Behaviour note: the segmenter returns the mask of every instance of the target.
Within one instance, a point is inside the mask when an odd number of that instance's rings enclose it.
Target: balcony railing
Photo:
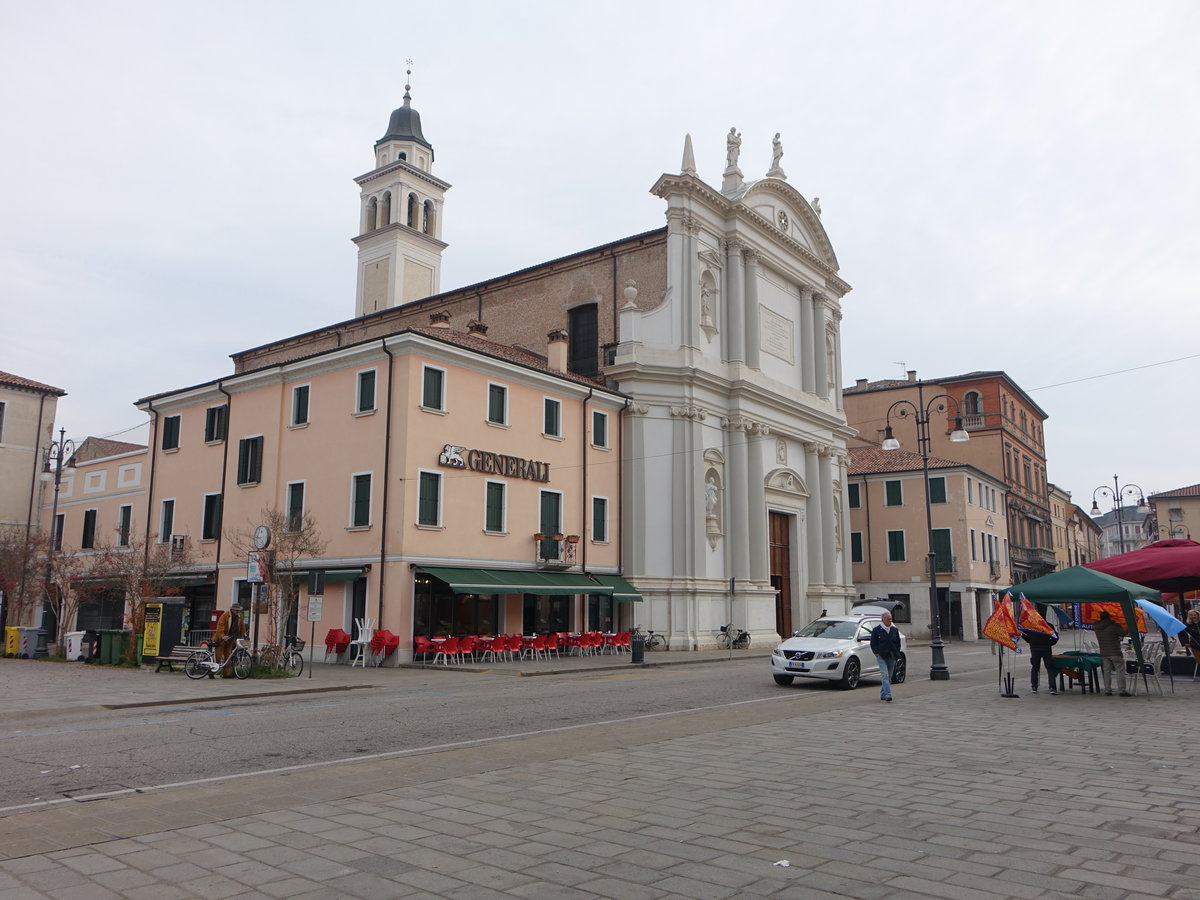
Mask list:
[[[999,560],[991,560],[988,562],[989,570],[989,575],[991,579],[995,580],[999,578],[1001,572]]]
[[[561,538],[552,537],[543,538],[535,538],[535,564],[542,568],[559,569],[568,568],[576,564],[576,549],[578,538],[574,536],[565,536]]]
[[[963,415],[963,428],[968,431],[975,430],[985,427],[985,416],[982,414]]]
[[[950,555],[936,555],[934,564],[936,573],[940,574],[957,572],[957,557]]]

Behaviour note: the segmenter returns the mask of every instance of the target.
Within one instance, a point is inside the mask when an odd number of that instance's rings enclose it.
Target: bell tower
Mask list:
[[[386,133],[374,144],[375,169],[354,179],[360,188],[360,234],[353,239],[359,249],[355,315],[361,316],[440,293],[440,257],[447,244],[441,240],[444,194],[452,185],[433,176],[434,149],[423,135],[420,115],[411,105],[411,68],[407,71],[403,105],[392,112]]]

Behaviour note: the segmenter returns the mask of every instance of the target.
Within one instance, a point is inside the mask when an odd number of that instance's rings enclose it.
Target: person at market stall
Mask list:
[[[1191,653],[1200,667],[1200,610],[1192,609],[1187,612],[1185,620],[1185,630],[1178,634],[1177,638],[1184,649]]]
[[[1047,633],[1040,630],[1021,627],[1019,630],[1022,637],[1030,647],[1031,665],[1031,691],[1037,694],[1039,686],[1039,669],[1044,665],[1047,677],[1049,692],[1052,696],[1057,694],[1056,683],[1057,672],[1052,657],[1052,647],[1060,640],[1057,632]]]
[[[1120,640],[1127,636],[1127,632],[1113,619],[1107,611],[1101,611],[1094,628],[1101,658],[1101,671],[1106,695],[1112,696],[1112,672],[1116,670],[1118,683],[1119,695],[1125,697],[1131,696],[1126,687],[1125,664]]]
[[[222,613],[218,621],[214,635],[215,651],[215,658],[218,663],[223,665],[234,650],[237,638],[245,636],[240,604],[234,602],[228,611]],[[223,679],[233,677],[232,668],[226,668],[222,674]]]

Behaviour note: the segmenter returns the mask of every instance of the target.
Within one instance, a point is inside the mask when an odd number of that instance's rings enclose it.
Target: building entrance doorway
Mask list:
[[[791,561],[792,557],[790,540],[792,515],[769,511],[769,567],[771,583],[776,592],[776,629],[778,634],[785,639],[791,635],[794,628],[792,608],[792,584]]]

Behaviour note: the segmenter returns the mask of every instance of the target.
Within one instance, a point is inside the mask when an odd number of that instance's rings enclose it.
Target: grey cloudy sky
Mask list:
[[[414,57],[413,100],[436,152],[435,173],[452,183],[444,215],[444,290],[662,225],[663,204],[647,192],[660,173],[679,171],[684,133],[692,133],[701,177],[719,185],[728,127],[743,132],[741,166],[749,179],[766,173],[774,132],[781,131],[789,182],[824,208],[823,220],[852,291],[844,300],[844,381],[1003,368],[1047,411],[1049,474],[1084,506],[1114,472],[1152,492],[1197,483],[1200,423],[1194,398],[1200,379],[1200,196],[1196,160],[1200,139],[1200,5],[1186,2],[610,2],[605,4],[441,2],[415,12],[409,4],[283,2],[71,2],[0,5],[0,298],[0,369],[65,388],[58,421],[73,438],[94,434],[144,440],[134,399],[229,373],[228,353],[353,316],[358,175],[373,167],[372,147],[403,95],[405,58]]]

